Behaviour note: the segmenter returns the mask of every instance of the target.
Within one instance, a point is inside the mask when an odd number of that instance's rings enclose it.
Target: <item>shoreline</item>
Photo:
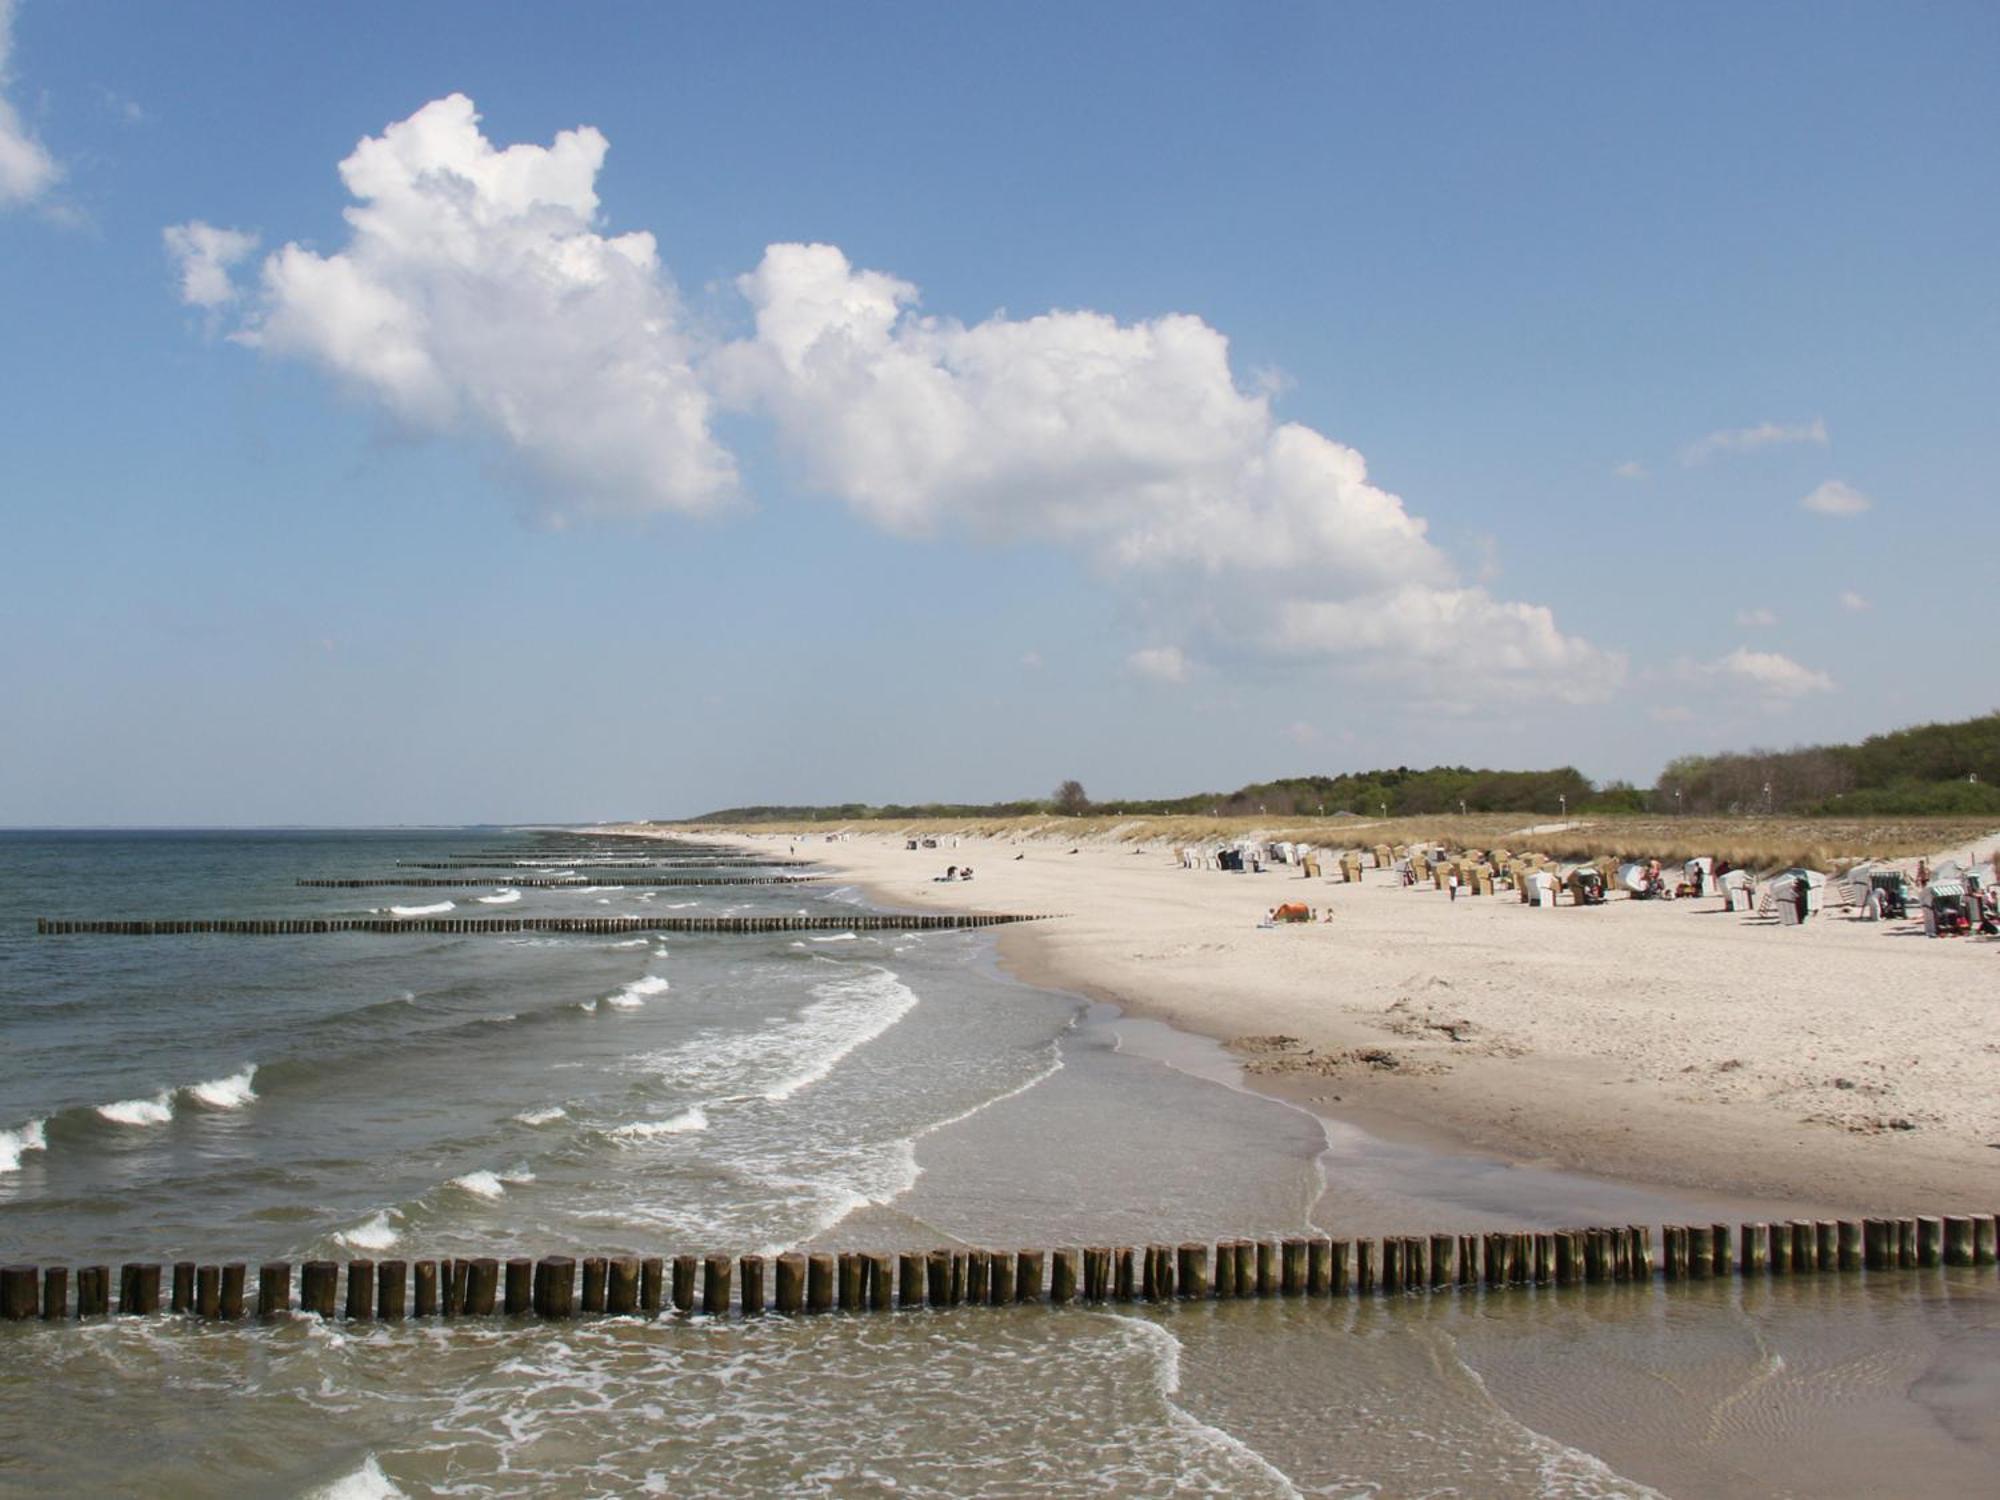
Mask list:
[[[962,847],[907,853],[898,838],[865,833],[800,849],[888,909],[1070,911],[1066,918],[1000,929],[997,956],[1004,971],[1028,984],[1070,992],[1220,1044],[1241,1065],[1243,1085],[1333,1124],[1427,1151],[1554,1171],[1733,1212],[1857,1214],[1986,1209],[2000,1180],[2000,1155],[1981,1141],[1953,1140],[1951,1130],[1805,1120],[1753,1095],[1703,1086],[1751,1069],[1732,1056],[1687,1064],[1683,1075],[1641,1076],[1625,1058],[1520,1041],[1484,1021],[1478,979],[1497,964],[1496,942],[1513,968],[1573,962],[1574,952],[1541,955],[1540,937],[1575,934],[1547,924],[1577,920],[1569,912],[1533,913],[1504,896],[1471,901],[1490,930],[1466,952],[1426,931],[1398,931],[1398,915],[1447,902],[1429,892],[1302,881],[1290,872],[1244,877],[1178,869],[1167,852],[965,840]],[[1387,978],[1377,952],[1361,987],[1336,986],[1344,1004],[1300,1003],[1297,965],[1263,963],[1251,944],[1348,937],[1355,932],[1388,951],[1389,970],[1420,964],[1428,973]],[[1708,903],[1615,903],[1582,916],[1629,911],[1639,921],[1684,922],[1706,942],[1723,932]],[[1298,929],[1253,931],[1266,897],[1331,903],[1336,921]],[[1727,920],[1737,969],[1782,937]],[[1867,1079],[1860,1091],[1834,1078],[1837,1105],[1893,1094],[1898,1084]],[[1581,990],[1627,978],[1610,941]],[[981,872],[974,882],[935,883],[928,871],[970,857]],[[784,835],[625,829],[741,844]],[[1959,963],[1945,985],[1976,988],[1987,973]],[[1876,926],[1863,935],[1884,945],[1878,959],[1907,947],[1893,932]],[[1991,1027],[1975,1023],[1978,1054],[2000,1054]],[[1785,937],[1844,928],[1844,918],[1825,916]],[[1679,1020],[1670,986],[1660,1021]],[[1836,972],[1857,962],[1845,951],[1829,955]],[[1533,974],[1508,975],[1510,988],[1533,984]],[[1992,1064],[1973,1060],[1974,1088],[1984,1076]],[[1757,982],[1729,969],[1723,984]]]

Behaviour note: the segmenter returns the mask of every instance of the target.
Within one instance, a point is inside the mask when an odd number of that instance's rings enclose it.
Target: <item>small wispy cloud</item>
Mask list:
[[[1689,444],[1682,450],[1681,461],[1686,467],[1699,465],[1720,454],[1731,452],[1745,452],[1778,445],[1806,443],[1824,446],[1830,439],[1823,419],[1816,418],[1809,423],[1788,425],[1765,421],[1750,427],[1716,430]]]
[[[62,177],[61,167],[22,122],[14,103],[0,92],[0,207],[30,203],[44,196]],[[10,81],[9,61],[11,52],[14,0],[0,0],[0,90]]]
[[[1128,665],[1137,674],[1159,682],[1176,683],[1185,681],[1189,671],[1189,664],[1181,649],[1173,646],[1145,648],[1134,652],[1128,657]]]
[[[231,268],[254,252],[258,242],[255,235],[194,220],[184,224],[168,226],[162,232],[164,246],[179,275],[181,301],[186,305],[214,311],[235,300],[240,292],[232,280]]]
[[[1760,606],[1739,610],[1735,616],[1735,622],[1741,627],[1764,628],[1775,626],[1778,622],[1778,617],[1770,608]]]
[[[1731,681],[1751,688],[1769,700],[1794,700],[1811,694],[1835,691],[1836,684],[1828,674],[1808,667],[1781,653],[1754,651],[1744,646],[1694,669],[1695,675]]]
[[[1839,596],[1839,601],[1843,609],[1856,613],[1869,611],[1873,608],[1872,601],[1855,591],[1846,589]]]
[[[1613,470],[1614,476],[1628,480],[1641,480],[1648,477],[1646,468],[1638,460],[1628,460],[1617,465]]]
[[[1848,517],[1861,514],[1872,508],[1873,502],[1869,496],[1840,480],[1830,480],[1821,484],[1800,501],[1800,508],[1812,513],[1835,517]]]

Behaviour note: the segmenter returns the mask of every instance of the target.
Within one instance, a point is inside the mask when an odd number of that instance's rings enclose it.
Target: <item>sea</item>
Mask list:
[[[652,886],[611,864],[694,857],[685,845],[602,850],[531,829],[0,833],[0,1260],[38,1264],[869,1249],[1004,1248],[1407,1230],[1415,1217],[1464,1226],[1626,1221],[1672,1206],[1636,1190],[1391,1141],[1252,1091],[1219,1047],[1003,973],[992,932],[846,928],[794,933],[37,936],[35,917],[858,916],[878,909],[834,877],[800,885]],[[0,1494],[41,1496],[808,1495],[1647,1496],[1993,1493],[2000,1480],[2000,1301],[1991,1269],[1367,1299],[764,1316],[212,1324],[174,1316],[0,1325]],[[765,841],[721,864],[655,875],[812,873],[813,845]],[[468,887],[310,887],[296,881],[417,875],[476,877]],[[508,882],[567,871],[587,884],[548,890]]]

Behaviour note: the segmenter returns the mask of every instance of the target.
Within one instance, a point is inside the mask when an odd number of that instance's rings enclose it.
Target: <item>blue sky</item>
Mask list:
[[[359,822],[670,815],[737,801],[1031,796],[1074,774],[1100,796],[1227,788],[1259,776],[1399,763],[1553,764],[1644,780],[1686,750],[1808,741],[1992,709],[1991,632],[2000,333],[2000,12],[1989,6],[593,6],[155,6],[0,0],[8,31],[0,143],[0,823]]]

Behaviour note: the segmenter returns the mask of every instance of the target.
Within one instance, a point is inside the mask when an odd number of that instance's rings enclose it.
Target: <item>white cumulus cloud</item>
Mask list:
[[[1835,683],[1828,674],[1807,667],[1780,653],[1755,651],[1740,647],[1700,669],[1709,675],[1747,685],[1766,697],[1776,699],[1792,699],[1835,690]]]
[[[1128,666],[1138,674],[1160,682],[1176,683],[1185,681],[1189,674],[1189,664],[1181,649],[1172,646],[1146,648],[1133,652],[1128,658]]]
[[[1689,444],[1681,453],[1683,464],[1690,466],[1700,465],[1721,453],[1751,451],[1776,445],[1804,443],[1825,446],[1830,438],[1823,419],[1816,418],[1809,423],[1788,425],[1765,421],[1750,427],[1716,430]]]
[[[213,311],[235,300],[241,294],[232,279],[231,268],[249,256],[258,244],[254,234],[212,226],[198,219],[163,229],[164,245],[179,274],[181,300],[188,305]]]
[[[1636,460],[1629,460],[1616,465],[1613,472],[1616,477],[1631,480],[1640,480],[1647,477],[1647,472],[1643,464]]]
[[[650,233],[603,234],[594,183],[608,148],[604,136],[589,127],[560,132],[550,146],[494,147],[481,133],[472,101],[454,94],[361,142],[339,167],[350,196],[348,244],[327,256],[292,242],[267,257],[241,338],[271,352],[319,363],[413,431],[472,434],[495,442],[525,465],[527,481],[551,515],[711,510],[736,491],[735,461],[710,432],[710,398],[690,362],[694,350]]]
[[[61,178],[61,169],[48,152],[25,126],[5,89],[11,81],[10,67],[14,12],[14,0],[0,0],[0,207],[30,202],[41,197]]]
[[[1868,598],[1853,590],[1845,590],[1839,596],[1839,601],[1843,609],[1852,612],[1866,612],[1873,608],[1872,603]]]
[[[1739,610],[1734,618],[1738,625],[1744,627],[1762,628],[1775,626],[1778,622],[1778,617],[1770,608],[1760,606]]]
[[[1870,497],[1842,481],[1830,480],[1821,484],[1800,501],[1800,508],[1814,513],[1834,517],[1848,517],[1860,514],[1870,509],[1873,503]]]
[[[651,234],[605,232],[595,187],[608,143],[589,126],[560,133],[551,145],[495,146],[482,135],[472,101],[454,94],[361,142],[339,169],[349,195],[347,243],[327,253],[288,243],[267,258],[241,306],[238,340],[322,366],[416,432],[479,435],[526,474],[553,514],[707,510],[736,493],[736,463],[710,426],[716,406],[767,419],[804,483],[894,533],[1053,544],[1078,551],[1154,620],[1153,645],[1133,658],[1135,670],[1186,672],[1189,652],[1276,656],[1378,677],[1433,697],[1600,697],[1623,676],[1623,658],[1560,631],[1547,607],[1498,599],[1465,579],[1399,497],[1373,482],[1360,452],[1272,412],[1273,383],[1235,378],[1226,337],[1195,316],[1171,315],[1130,323],[1084,309],[970,322],[924,313],[913,282],[853,263],[834,245],[775,243],[737,284],[750,318],[746,336],[703,342],[687,324]],[[224,296],[228,268],[194,249],[181,262],[201,295]]]

